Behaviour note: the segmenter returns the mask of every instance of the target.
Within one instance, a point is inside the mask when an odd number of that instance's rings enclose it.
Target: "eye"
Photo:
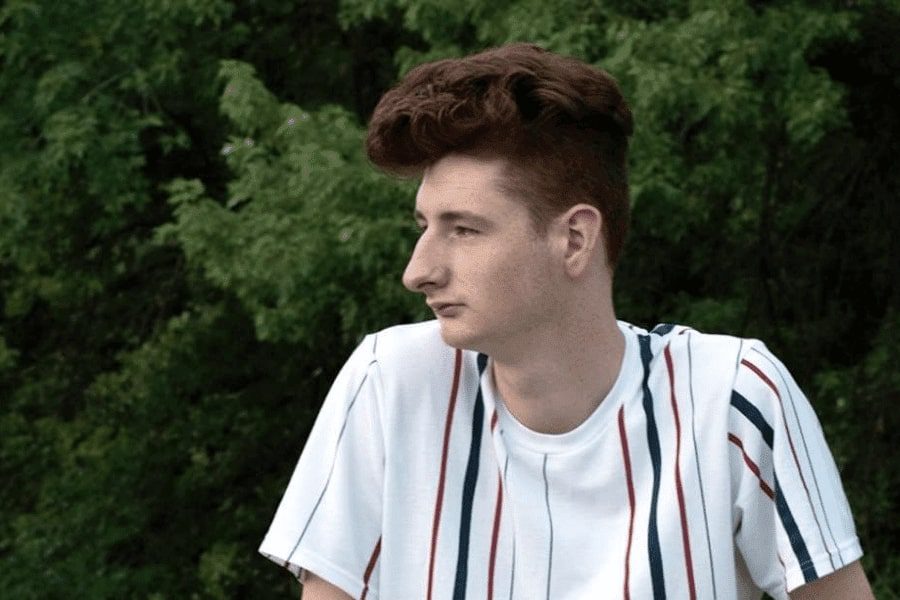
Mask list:
[[[453,228],[454,234],[458,237],[468,237],[479,233],[477,230],[462,226],[458,225]]]

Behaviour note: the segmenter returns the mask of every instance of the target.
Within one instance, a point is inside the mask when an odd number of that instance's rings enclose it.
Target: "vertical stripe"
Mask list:
[[[767,355],[754,348],[754,351],[765,359],[775,370],[778,374],[788,394],[788,398],[797,423],[808,465],[813,477],[813,482],[831,539],[833,546],[837,552],[841,564],[845,564],[843,558],[832,529],[828,515],[822,496],[815,469],[811,459],[809,449],[807,445],[802,425],[796,407],[790,386],[782,369]],[[832,553],[829,548],[829,555]],[[833,562],[831,566],[835,566]]]
[[[452,427],[453,415],[457,399],[462,359],[462,350],[456,349],[454,372],[445,425],[442,455],[437,495],[435,502],[429,563],[427,594],[427,599],[431,600],[432,596],[435,559],[440,520],[442,508],[450,435]]]
[[[742,351],[744,341],[742,338],[740,341],[735,363],[735,377],[736,379],[739,370]]]
[[[824,533],[812,500],[810,492],[801,468],[792,437],[784,408],[784,403],[777,387],[765,374],[761,369],[751,362],[745,359],[740,362],[749,368],[765,382],[774,392],[778,401],[781,412],[785,430],[793,458],[803,486],[813,516],[819,533],[822,544],[828,554],[832,568],[835,569],[835,565],[830,551],[824,537]]]
[[[336,444],[329,473],[315,504],[294,546],[283,563],[285,567],[289,564],[292,557],[298,548],[305,535],[330,483],[336,464],[338,451],[348,423],[350,413],[355,404],[358,397],[369,374],[369,367],[377,361],[372,360],[367,366],[366,374],[362,379],[349,404],[345,413],[343,421]]]
[[[774,477],[776,489],[775,490],[775,498],[777,510],[787,533],[791,545],[797,558],[805,580],[808,583],[818,578],[818,576],[809,554],[802,536],[790,510],[779,483],[777,473]]]
[[[654,600],[660,600],[666,598],[662,555],[659,540],[657,520],[657,512],[660,483],[661,459],[660,443],[654,414],[653,399],[649,386],[650,363],[652,359],[649,336],[640,334],[639,338],[641,358],[643,365],[643,408],[646,416],[647,426],[647,440],[653,471],[653,484],[648,527],[648,555],[654,596]]]
[[[625,559],[624,582],[623,584],[625,600],[630,600],[629,582],[630,574],[630,558],[635,510],[635,496],[628,443],[624,419],[624,405],[619,408],[618,421],[619,432],[626,478],[630,512],[628,532]]]
[[[513,600],[513,595],[515,578],[516,556],[516,534],[514,526],[513,529],[513,534],[511,568],[509,592],[509,600]],[[503,478],[509,490],[508,466],[509,464],[509,458],[507,454],[504,464]]]
[[[790,510],[779,483],[777,473],[774,474],[776,508],[780,519],[789,539],[792,548],[803,572],[805,581],[809,582],[817,578],[816,572],[802,536]],[[773,447],[773,432],[771,427],[765,420],[760,411],[736,391],[732,391],[732,398],[731,403],[757,428],[771,450]]]
[[[675,389],[674,368],[669,344],[664,348],[664,354],[670,385],[670,400],[675,423],[676,437],[675,470],[675,476],[676,490],[679,507],[685,565],[689,586],[690,600],[696,600],[696,589],[693,570],[693,565],[682,481],[681,482],[680,467],[681,429]]]
[[[547,463],[548,455],[545,453],[543,464],[543,474],[545,489],[545,500],[549,525],[549,552],[547,572],[546,600],[550,600],[551,580],[552,573],[553,551],[554,531],[552,514],[549,499],[549,485],[547,475]]]
[[[363,592],[361,596],[361,600],[365,600],[370,586],[368,585],[371,575],[380,553],[382,539],[380,536],[371,555],[363,577],[364,587]]]
[[[688,375],[689,389],[691,404],[691,429],[694,452],[695,464],[699,484],[704,520],[704,528],[707,546],[713,595],[714,600],[717,598],[717,593],[714,561],[711,548],[711,543],[709,526],[703,481],[700,467],[701,455],[699,451],[696,436],[696,426],[695,417],[696,411],[694,399],[692,353],[691,346],[692,336],[689,332],[687,339],[688,365]],[[683,330],[682,333],[689,330]]]
[[[502,478],[498,470],[497,492],[493,528],[491,542],[489,563],[487,600],[493,600],[494,578],[499,528],[501,519],[503,495],[502,484]]]
[[[465,600],[468,572],[468,559],[471,530],[472,509],[480,462],[480,451],[484,417],[484,407],[480,380],[487,363],[487,356],[479,353],[478,360],[479,384],[473,412],[471,440],[469,456],[465,474],[461,504],[461,513],[456,574],[453,596],[453,600]]]

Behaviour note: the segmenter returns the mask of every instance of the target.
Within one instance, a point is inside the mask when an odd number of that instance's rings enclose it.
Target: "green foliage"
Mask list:
[[[815,404],[843,475],[865,551],[865,564],[880,599],[900,595],[896,541],[900,477],[893,467],[900,427],[892,402],[898,399],[900,243],[891,226],[900,220],[894,150],[900,131],[895,105],[900,11],[896,2],[560,2],[468,0],[453,7],[433,0],[317,2],[196,0],[64,2],[9,0],[0,8],[0,420],[0,590],[12,598],[260,598],[295,593],[296,584],[255,552],[331,379],[360,335],[391,324],[425,317],[422,305],[398,281],[415,235],[410,216],[416,183],[380,176],[365,160],[362,144],[368,114],[382,91],[415,64],[521,39],[604,66],[620,80],[636,116],[631,172],[635,224],[615,284],[619,315],[643,325],[676,320],[704,329],[764,338],[787,363]]]
[[[412,233],[408,211],[414,189],[379,176],[366,167],[362,153],[362,131],[352,115],[339,106],[326,106],[311,114],[291,104],[280,105],[254,76],[251,66],[226,60],[220,73],[225,83],[221,108],[233,124],[234,133],[221,149],[235,178],[229,182],[225,206],[206,196],[198,181],[175,181],[170,187],[175,221],[158,229],[159,238],[172,240],[182,248],[189,263],[197,265],[215,285],[236,295],[253,318],[259,340],[289,342],[315,349],[337,333],[346,345],[391,315],[414,313],[414,302],[402,290],[398,277]]]
[[[869,351],[858,364],[839,369],[824,370],[815,376],[813,389],[827,438],[832,441],[832,452],[845,477],[867,485],[848,486],[847,492],[853,507],[866,507],[855,512],[855,520],[862,540],[896,540],[900,534],[895,517],[897,509],[896,500],[900,488],[895,470],[889,469],[890,459],[872,453],[883,450],[881,444],[886,443],[895,448],[898,436],[894,430],[897,420],[891,407],[900,396],[900,373],[893,367],[900,358],[900,346],[896,342],[900,333],[900,315],[895,308],[885,316],[883,326]],[[898,592],[897,577],[898,560],[896,551],[886,544],[883,552],[870,551],[866,559],[870,572],[881,575],[874,583],[877,598],[895,598]],[[869,416],[864,419],[857,417],[861,412]]]
[[[0,336],[0,374],[10,371],[15,367],[16,361],[19,354],[15,349],[9,347],[4,339]]]

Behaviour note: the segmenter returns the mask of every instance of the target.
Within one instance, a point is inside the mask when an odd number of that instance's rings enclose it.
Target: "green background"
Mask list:
[[[405,291],[398,280],[415,238],[411,215],[415,183],[394,181],[369,167],[362,152],[365,125],[380,94],[414,64],[523,39],[598,64],[618,78],[634,109],[636,128],[630,161],[635,226],[616,279],[618,316],[645,327],[668,321],[765,340],[808,392],[838,462],[866,554],[864,564],[880,599],[900,595],[897,446],[900,392],[900,213],[897,159],[900,134],[900,1],[808,1],[368,0],[66,0],[6,0],[0,8],[0,589],[4,598],[296,598],[298,583],[256,552],[330,381],[362,334],[394,323],[427,318],[421,299]]]

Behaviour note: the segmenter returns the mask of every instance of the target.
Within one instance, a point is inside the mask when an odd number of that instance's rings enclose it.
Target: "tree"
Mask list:
[[[361,152],[365,123],[380,93],[415,63],[524,39],[602,65],[619,79],[637,115],[631,171],[635,226],[617,277],[617,305],[621,316],[644,325],[668,320],[765,339],[797,375],[819,413],[843,474],[878,597],[900,591],[895,552],[898,477],[885,458],[896,455],[898,423],[889,401],[898,397],[898,300],[897,175],[892,167],[900,127],[895,108],[900,7],[890,2],[559,2],[552,7],[530,0],[491,3],[469,0],[453,8],[426,0],[307,2],[184,0],[174,3],[8,1],[0,14],[0,301],[0,478],[0,587],[13,598],[266,597],[289,593],[290,578],[255,553],[330,380],[362,333],[425,316],[422,305],[400,287],[399,276],[415,237],[410,216],[415,184],[374,173]]]

